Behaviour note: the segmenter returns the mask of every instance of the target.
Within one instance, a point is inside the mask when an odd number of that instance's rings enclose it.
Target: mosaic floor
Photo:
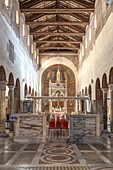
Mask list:
[[[31,144],[33,143],[25,144],[15,143],[8,139],[4,139],[0,138],[0,170],[113,170],[113,139],[105,139],[100,143],[95,142],[91,144],[69,144],[65,142],[61,141],[50,142],[39,144]]]

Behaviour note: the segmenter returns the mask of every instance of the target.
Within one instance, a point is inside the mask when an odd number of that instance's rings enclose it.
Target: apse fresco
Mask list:
[[[42,75],[42,96],[49,96],[49,81],[50,79],[52,83],[56,83],[58,78],[57,77],[58,70],[59,70],[60,78],[60,82],[63,83],[64,83],[65,80],[67,80],[67,96],[75,96],[76,91],[75,86],[76,82],[74,73],[73,72],[69,67],[62,65],[53,65],[46,69]],[[74,111],[75,107],[75,102],[71,101],[68,100],[67,103],[67,112],[70,113],[73,111]],[[41,106],[42,111],[50,112],[49,111],[49,102],[42,101]],[[54,107],[57,107],[57,102],[53,102]],[[60,100],[59,104],[60,102],[61,109],[64,105],[61,102]]]
[[[70,68],[67,67],[62,65],[55,65],[53,66],[52,66],[47,69],[46,70],[43,74],[43,80],[47,81],[52,80],[50,81],[55,82],[56,81],[56,77],[58,69],[59,69],[60,73],[60,81],[62,82],[66,80],[69,81],[74,80],[75,77],[73,73]]]

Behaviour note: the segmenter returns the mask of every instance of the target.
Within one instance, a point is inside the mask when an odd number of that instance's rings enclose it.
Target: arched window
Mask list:
[[[19,17],[19,12],[20,11],[16,10],[16,23],[18,26],[20,22]]]
[[[34,51],[34,46],[32,42],[31,47],[31,52],[33,55]]]
[[[110,0],[106,0],[106,4],[107,6],[110,5]]]
[[[94,28],[93,26],[94,32],[96,30],[97,26],[97,18],[95,13],[94,18]]]
[[[28,46],[30,46],[30,34],[29,36],[28,34],[27,41]]]
[[[87,48],[87,37],[85,37],[85,48]]]
[[[89,41],[91,41],[91,28],[89,26]]]
[[[25,38],[25,24],[23,24],[22,29],[22,34]]]
[[[9,0],[5,0],[5,4],[8,10],[9,6]]]

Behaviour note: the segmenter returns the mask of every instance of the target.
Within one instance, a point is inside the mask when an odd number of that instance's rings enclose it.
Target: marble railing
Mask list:
[[[14,139],[16,142],[18,138],[19,142],[21,138],[21,140],[26,140],[28,141],[33,140],[37,142],[40,138],[40,140],[44,141],[46,137],[46,116],[44,115],[28,114],[19,114],[16,122],[15,123]]]
[[[86,114],[88,115],[71,115],[70,118],[70,141],[74,142],[75,140],[75,142],[80,139],[82,139],[86,137],[96,137],[98,136],[99,138],[100,134],[100,116],[97,114],[88,114],[90,115]]]

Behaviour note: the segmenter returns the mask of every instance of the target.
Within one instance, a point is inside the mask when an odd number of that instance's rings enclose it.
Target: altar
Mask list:
[[[66,97],[67,95],[67,81],[65,78],[65,82],[61,82],[60,79],[60,73],[59,69],[58,69],[56,77],[57,77],[56,82],[51,82],[53,81],[49,80],[49,96],[52,97]],[[58,114],[62,114],[67,112],[67,101],[63,99],[57,100],[53,99],[55,100],[50,100],[49,103],[49,112],[52,113]]]

